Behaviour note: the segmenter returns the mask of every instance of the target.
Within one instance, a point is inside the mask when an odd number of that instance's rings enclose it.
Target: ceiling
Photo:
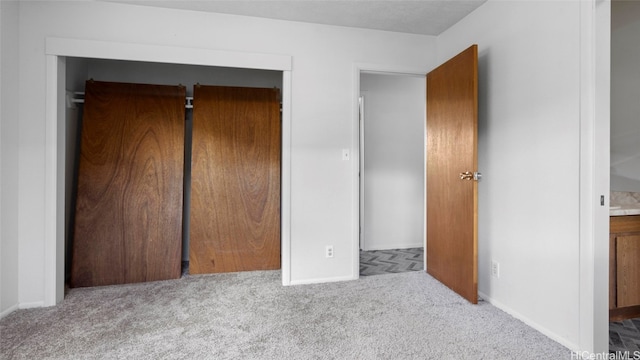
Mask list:
[[[308,0],[290,0],[286,1],[270,0],[216,0],[212,1],[198,0],[103,0],[106,1],[167,8],[240,15],[312,23],[427,35],[438,35],[473,11],[488,0],[388,0],[384,1],[370,0],[330,0],[326,1]]]
[[[640,20],[640,1],[632,0],[615,0],[611,2],[611,26],[614,30],[621,27],[625,26],[626,24]]]

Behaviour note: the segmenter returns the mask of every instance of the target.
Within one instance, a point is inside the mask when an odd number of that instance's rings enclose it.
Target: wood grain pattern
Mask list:
[[[640,215],[610,217],[610,245],[609,268],[610,293],[609,295],[610,321],[618,321],[640,316],[640,267],[636,261],[640,256]]]
[[[189,271],[193,274],[276,269],[280,269],[280,213],[281,131],[278,90],[269,89],[205,86],[197,85],[194,89],[193,139]]]
[[[632,215],[630,216],[614,216],[610,217],[610,233],[621,233],[640,232],[640,215]]]
[[[181,274],[181,259],[184,145],[185,87],[87,81],[86,85],[79,168],[74,242],[72,259],[71,286],[95,286],[179,278]]]
[[[477,181],[460,180],[460,173],[467,171],[477,171],[477,111],[478,107],[477,80],[477,46],[475,44],[429,73],[427,77],[427,249],[427,272],[472,303],[477,303]]]
[[[611,309],[609,312],[609,321],[619,321],[627,319],[637,318],[640,317],[640,305],[636,306],[632,306],[621,308]]]
[[[640,305],[640,260],[640,234],[635,235],[620,235],[616,237],[616,282],[617,292],[616,301],[617,307],[624,307]]]

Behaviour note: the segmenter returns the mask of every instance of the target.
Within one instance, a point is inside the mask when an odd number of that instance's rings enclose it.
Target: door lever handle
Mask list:
[[[481,179],[482,175],[481,173],[477,172],[473,172],[465,171],[467,172],[460,173],[460,179],[463,180],[473,180],[478,181]]]

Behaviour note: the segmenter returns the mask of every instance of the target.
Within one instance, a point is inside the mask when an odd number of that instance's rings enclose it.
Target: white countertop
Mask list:
[[[610,196],[610,216],[619,216],[636,215],[640,215],[640,192],[633,192],[611,191]]]
[[[611,206],[610,209],[610,216],[619,216],[636,215],[640,215],[640,204],[638,205],[633,205],[615,206]]]

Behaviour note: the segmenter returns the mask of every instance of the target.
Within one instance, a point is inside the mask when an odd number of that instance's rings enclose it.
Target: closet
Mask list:
[[[231,86],[194,86],[193,110],[184,103],[191,89],[176,85],[150,85],[88,80],[85,91],[77,182],[77,194],[72,237],[68,245],[69,283],[72,287],[104,285],[179,278],[184,260],[190,260],[190,273],[222,272],[280,268],[280,125],[279,92],[276,87],[255,89]],[[195,67],[166,64],[152,64],[182,71],[164,71],[156,82],[171,83],[162,79],[176,74],[196,76]],[[210,132],[208,127],[218,116],[218,130],[226,127],[226,131]],[[251,81],[244,68],[220,73],[243,73],[244,82]],[[144,73],[138,64],[133,64],[128,75]],[[192,126],[193,130],[193,175],[191,171]],[[265,81],[271,74],[259,74],[258,81]],[[266,122],[256,120],[261,111]],[[229,116],[218,115],[225,108]],[[119,75],[123,64],[117,63]]]

